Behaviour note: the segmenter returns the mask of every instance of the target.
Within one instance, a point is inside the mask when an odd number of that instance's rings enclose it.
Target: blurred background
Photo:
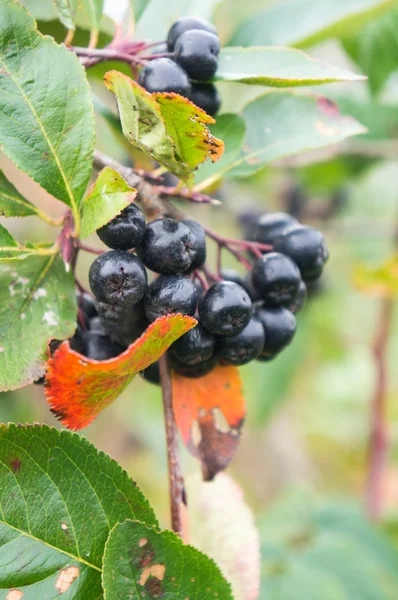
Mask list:
[[[272,363],[253,363],[240,369],[249,411],[240,446],[229,472],[243,489],[247,503],[254,512],[262,542],[262,600],[385,600],[398,598],[398,324],[394,307],[385,342],[386,354],[385,422],[388,440],[388,459],[382,479],[382,510],[378,524],[372,525],[365,514],[365,491],[368,474],[372,408],[377,392],[377,361],[373,349],[386,303],[386,288],[377,283],[357,287],[356,276],[363,267],[376,269],[388,261],[395,267],[389,274],[398,290],[398,268],[394,262],[398,214],[398,9],[391,3],[391,9],[344,36],[331,35],[306,47],[307,52],[332,64],[370,75],[370,82],[318,86],[311,91],[336,99],[342,111],[353,115],[368,128],[369,133],[321,153],[268,166],[251,178],[228,180],[211,192],[223,201],[222,207],[183,207],[189,214],[230,238],[244,235],[241,224],[250,215],[281,209],[324,231],[331,255],[322,281],[310,289],[307,305],[298,316],[298,332],[291,346]],[[160,390],[137,377],[119,400],[83,432],[86,437],[118,461],[139,484],[156,509],[163,526],[168,524],[167,476]],[[41,386],[33,386],[0,395],[0,422],[41,422],[59,426],[48,409]],[[225,42],[237,36],[245,21],[268,9],[266,0],[227,0],[218,4],[213,17]],[[97,148],[128,164],[134,158],[103,110],[97,120]],[[61,214],[63,209],[0,156],[0,166],[12,182],[32,200],[40,202],[51,214]],[[223,99],[222,112],[236,111],[265,88],[224,83],[218,85]],[[41,241],[54,233],[30,217],[12,223],[10,230],[20,240]],[[98,76],[90,72],[90,79],[98,102],[114,108]],[[105,0],[106,10],[110,18],[124,18],[127,1]],[[198,465],[182,447],[184,469],[188,478],[198,472]],[[81,252],[78,267],[80,279],[86,283],[91,256]],[[225,266],[240,267],[225,253]],[[295,25],[286,15],[286,29],[293,32]],[[215,259],[215,250],[209,242],[210,261]],[[102,245],[93,235],[92,245]],[[324,4],[315,0],[307,6]]]

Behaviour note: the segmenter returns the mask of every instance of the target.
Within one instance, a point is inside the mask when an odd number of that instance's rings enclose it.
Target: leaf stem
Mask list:
[[[366,507],[369,517],[374,520],[378,520],[381,516],[383,495],[383,478],[388,452],[388,443],[386,406],[387,394],[387,352],[391,329],[394,304],[392,298],[384,298],[381,303],[378,325],[373,344],[373,352],[376,370],[376,383],[371,406],[371,429],[369,449],[369,465],[366,489]]]
[[[176,427],[172,403],[172,388],[171,377],[166,357],[164,354],[159,360],[160,375],[165,423],[168,465],[169,481],[169,487],[171,518],[172,530],[182,537],[183,533],[182,512],[182,505],[184,501],[185,492],[184,487],[184,482],[181,469],[179,447]]]

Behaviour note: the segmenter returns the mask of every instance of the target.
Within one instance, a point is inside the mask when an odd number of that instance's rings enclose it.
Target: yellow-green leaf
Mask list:
[[[354,284],[360,291],[375,297],[394,297],[398,295],[398,255],[395,255],[379,266],[374,268],[361,264],[356,267],[354,274]]]

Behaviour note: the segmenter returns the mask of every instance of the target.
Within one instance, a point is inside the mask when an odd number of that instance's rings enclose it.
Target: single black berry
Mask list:
[[[270,360],[286,347],[293,339],[296,329],[296,320],[294,314],[287,309],[283,307],[274,308],[265,306],[264,304],[259,304],[255,310],[255,316],[261,323],[264,329],[265,335],[265,341],[263,349],[257,360]]]
[[[211,372],[215,368],[217,364],[217,360],[215,355],[208,359],[199,363],[192,365],[188,365],[181,363],[173,354],[169,354],[169,359],[170,365],[173,370],[180,375],[189,378],[199,378],[204,376]]]
[[[191,88],[190,99],[194,104],[203,110],[209,115],[213,117],[218,113],[221,105],[221,97],[215,85],[211,83],[193,83]]]
[[[238,334],[248,323],[252,315],[253,309],[252,303],[248,294],[241,286],[235,283],[223,281],[212,285],[203,297],[199,305],[199,315],[203,326],[212,333],[216,335],[225,335],[230,336]]]
[[[202,225],[197,221],[190,219],[182,219],[181,223],[185,224],[191,231],[194,236],[196,240],[196,255],[192,263],[187,272],[191,272],[196,269],[200,268],[206,261],[206,236],[205,231]]]
[[[329,256],[328,250],[322,233],[317,229],[311,227],[299,225],[295,225],[286,230],[283,234],[276,239],[274,243],[274,249],[289,256],[295,262],[299,268],[303,279],[312,281],[318,278],[322,274],[323,267]]]
[[[147,225],[143,239],[141,243],[136,249],[137,254],[147,267],[153,271],[162,274],[170,274],[181,273],[187,270],[192,264],[196,257],[197,251],[197,244],[196,239],[190,228],[183,223],[174,219],[168,218],[153,220]]]
[[[281,235],[284,231],[293,225],[298,224],[298,221],[292,216],[283,212],[272,212],[264,214],[259,217],[255,226],[253,238],[256,242],[264,244],[273,244],[275,239]]]
[[[186,16],[181,18],[173,24],[169,31],[167,39],[167,43],[168,51],[171,52],[174,50],[175,44],[178,38],[185,32],[193,29],[198,30],[202,30],[207,31],[214,34],[217,34],[217,31],[214,25],[207,21],[201,18],[195,17]]]
[[[138,81],[141,86],[151,93],[160,92],[176,93],[189,98],[191,90],[191,84],[188,75],[180,65],[168,58],[157,58],[148,62],[146,66],[141,70]]]
[[[170,348],[171,353],[183,364],[192,365],[202,362],[211,358],[214,353],[215,347],[215,337],[203,327],[199,324],[179,338]]]
[[[123,346],[128,346],[141,336],[150,323],[146,317],[143,306],[143,301],[132,307],[129,305],[118,305],[98,302],[97,307],[103,328],[106,334],[114,341]]]
[[[106,225],[97,230],[97,234],[104,244],[113,249],[117,249],[126,250],[134,248],[140,243],[143,237],[146,225],[144,214],[136,204],[131,203]]]
[[[252,281],[255,288],[266,303],[271,306],[289,305],[296,297],[299,290],[301,279],[300,271],[294,262],[287,256],[276,252],[272,252],[264,255],[255,262],[252,272]]]
[[[175,45],[175,60],[187,73],[192,79],[200,81],[208,81],[213,77],[217,69],[218,56],[220,51],[220,43],[219,38],[215,34],[202,30],[189,30],[182,34],[178,39]]]
[[[145,293],[147,286],[147,276],[146,271],[142,263],[137,257],[132,254],[122,250],[112,250],[97,257],[90,266],[89,275],[89,279],[90,287],[97,301],[115,304],[133,305],[138,303]]]
[[[194,316],[196,309],[198,300],[198,296],[196,287],[192,281],[186,277],[178,275],[161,275],[154,280],[148,287],[147,291],[144,298],[144,308],[147,317],[151,322],[162,316],[173,313],[179,313]]]
[[[156,361],[147,367],[147,368],[140,372],[141,377],[142,376],[144,380],[148,382],[156,385],[160,385],[160,378],[159,361]]]
[[[116,356],[117,356],[125,350],[126,348],[112,341],[109,337],[95,331],[89,331],[84,332],[85,347],[86,345],[85,354],[88,358],[101,361],[102,360],[107,360]]]
[[[288,307],[291,312],[295,314],[301,310],[305,304],[307,297],[308,293],[306,284],[301,280],[298,292],[296,296],[292,302]]]
[[[261,323],[256,317],[252,317],[247,325],[239,334],[229,337],[225,336],[219,339],[217,343],[217,355],[221,363],[238,366],[246,364],[258,357],[263,350],[265,341],[265,334],[264,329]]]

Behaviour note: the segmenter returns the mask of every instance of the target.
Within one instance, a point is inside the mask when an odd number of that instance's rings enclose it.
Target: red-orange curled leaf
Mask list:
[[[220,471],[224,470],[229,465],[238,446],[242,427],[246,413],[245,401],[238,369],[232,366],[225,367],[219,366],[207,375],[198,379],[191,379],[185,378],[173,372],[172,376],[173,388],[173,405],[176,422],[184,442],[189,451],[201,461],[204,478],[209,481]]]
[[[79,430],[87,426],[121,394],[137,373],[159,359],[175,340],[192,328],[197,322],[193,317],[171,314],[160,318],[150,325],[143,335],[118,356],[109,360],[99,361],[87,358],[72,350],[68,342],[64,342],[49,360],[46,378],[45,394],[52,411],[62,424],[72,430]]]

